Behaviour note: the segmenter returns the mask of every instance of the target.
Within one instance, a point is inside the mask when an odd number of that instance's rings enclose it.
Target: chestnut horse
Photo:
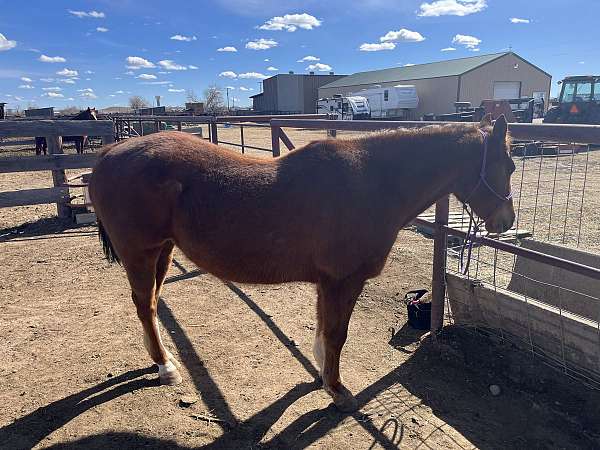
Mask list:
[[[156,313],[159,294],[171,262],[175,245],[202,269],[224,280],[245,283],[311,282],[317,285],[317,322],[314,355],[325,389],[342,412],[356,409],[356,400],[340,380],[339,362],[353,308],[366,280],[380,273],[400,229],[444,195],[454,193],[461,201],[467,201],[478,215],[486,220],[486,230],[497,233],[511,228],[515,216],[510,191],[510,178],[515,167],[508,153],[507,123],[503,115],[493,126],[489,115],[478,126],[453,124],[379,133],[351,140],[321,139],[273,160],[242,155],[181,132],[163,132],[118,143],[103,149],[89,187],[106,256],[123,264],[132,290],[132,298],[144,331],[144,342],[153,361],[158,365],[160,382],[167,385],[181,382],[176,360],[162,344]]]
[[[86,143],[87,145],[88,136],[64,136],[62,140],[63,142],[74,142],[77,154],[83,154]],[[87,110],[80,111],[79,113],[69,119],[70,120],[97,120],[97,112],[95,108],[89,108],[88,106]],[[35,137],[36,155],[47,154],[47,142],[45,137]]]

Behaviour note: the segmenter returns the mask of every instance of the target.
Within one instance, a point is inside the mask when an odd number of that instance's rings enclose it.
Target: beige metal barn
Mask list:
[[[416,119],[427,113],[440,114],[455,112],[454,102],[469,102],[474,106],[479,106],[483,99],[509,99],[540,96],[547,100],[550,94],[551,82],[551,75],[526,60],[513,52],[504,52],[423,64],[356,73],[332,82],[319,88],[319,98],[330,97],[335,94],[347,95],[353,93],[361,95],[359,90],[376,87],[390,87],[398,85],[415,85],[419,99],[419,106],[412,114]]]

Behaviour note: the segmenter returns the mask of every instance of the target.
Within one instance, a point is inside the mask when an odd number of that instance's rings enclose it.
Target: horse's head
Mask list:
[[[82,114],[83,117],[81,118],[84,120],[97,120],[97,112],[95,108],[92,108],[88,107]]]
[[[492,233],[501,233],[511,228],[515,219],[511,187],[511,175],[515,170],[515,166],[510,156],[510,139],[507,135],[507,122],[504,115],[500,116],[492,126],[492,117],[489,113],[482,120],[479,126],[480,139],[478,139],[480,151],[475,164],[468,164],[468,167],[474,169],[471,176],[464,176],[457,187],[455,194],[461,201],[468,204],[485,222],[485,229]]]

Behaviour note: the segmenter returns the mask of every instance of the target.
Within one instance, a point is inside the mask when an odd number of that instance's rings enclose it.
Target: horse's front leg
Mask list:
[[[357,402],[353,395],[342,383],[339,370],[340,354],[347,337],[348,325],[355,303],[364,285],[365,280],[361,277],[350,277],[343,280],[330,280],[322,281],[318,284],[317,319],[317,327],[314,348],[314,356],[319,366],[324,388],[332,397],[334,403],[340,411],[349,412],[356,410],[358,406]]]

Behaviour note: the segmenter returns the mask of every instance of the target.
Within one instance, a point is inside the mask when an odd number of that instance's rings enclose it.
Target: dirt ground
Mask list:
[[[313,286],[297,283],[277,286],[233,285],[198,272],[182,255],[175,256],[180,267],[172,266],[159,311],[165,342],[182,363],[183,384],[173,387],[160,386],[143,346],[141,331],[122,269],[103,260],[94,226],[76,227],[56,219],[53,205],[0,209],[0,323],[3,363],[0,374],[0,448],[248,448],[411,448],[452,449],[475,448],[600,448],[600,393],[560,374],[506,344],[468,330],[448,327],[439,340],[409,328],[402,297],[407,290],[430,286],[432,241],[409,230],[401,231],[382,275],[368,283],[356,307],[342,361],[342,374],[349,388],[356,394],[362,409],[351,416],[338,413],[318,385],[311,351],[315,320],[315,294]],[[49,186],[49,173],[0,175],[0,191]],[[501,388],[497,397],[490,392],[490,384]]]

